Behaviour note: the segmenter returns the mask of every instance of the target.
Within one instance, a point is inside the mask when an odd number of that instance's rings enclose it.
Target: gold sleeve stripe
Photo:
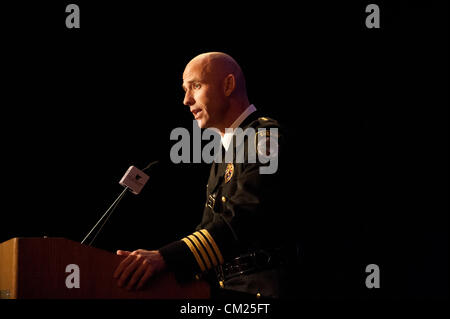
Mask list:
[[[214,266],[217,266],[218,264],[217,259],[215,255],[207,241],[199,232],[195,232],[193,235],[201,241],[203,245],[206,249],[211,260]]]
[[[203,262],[198,254],[195,247],[193,245],[187,238],[183,238],[182,240],[189,248],[193,254],[202,272],[206,270]]]
[[[206,238],[213,248],[219,260],[220,264],[223,264],[224,261],[221,253],[213,238],[212,237],[206,229],[199,230]]]
[[[208,270],[212,268],[211,262],[210,261],[205,251],[200,243],[195,236],[191,235],[188,236],[188,238],[193,242],[197,249],[200,253],[203,258],[203,260],[205,263]]]

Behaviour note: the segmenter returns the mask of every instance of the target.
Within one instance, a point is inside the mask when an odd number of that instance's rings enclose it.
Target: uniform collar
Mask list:
[[[223,136],[221,136],[221,140],[222,144],[226,151],[228,151],[229,146],[231,142],[232,138],[234,134],[234,130],[238,127],[239,127],[242,122],[251,114],[256,111],[256,107],[252,104],[247,107],[247,109],[231,124],[230,128],[232,129],[232,132],[227,132],[227,130]]]

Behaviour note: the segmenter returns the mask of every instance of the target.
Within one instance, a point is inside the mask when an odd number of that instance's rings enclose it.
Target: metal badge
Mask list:
[[[234,167],[233,163],[228,163],[226,169],[224,177],[225,179],[225,183],[228,183],[231,179],[233,175],[234,171]]]

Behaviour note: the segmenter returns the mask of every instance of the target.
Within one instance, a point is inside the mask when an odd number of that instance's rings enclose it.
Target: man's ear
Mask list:
[[[235,77],[233,74],[229,74],[225,77],[224,82],[224,92],[225,96],[230,96],[235,89],[236,86]]]

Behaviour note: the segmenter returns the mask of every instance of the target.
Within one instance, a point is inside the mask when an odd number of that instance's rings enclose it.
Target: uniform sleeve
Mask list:
[[[159,250],[170,270],[174,272],[177,280],[180,282],[187,281],[197,278],[202,274],[215,267],[224,263],[224,260],[221,252],[215,240],[207,229],[201,229],[179,240],[160,248]]]

